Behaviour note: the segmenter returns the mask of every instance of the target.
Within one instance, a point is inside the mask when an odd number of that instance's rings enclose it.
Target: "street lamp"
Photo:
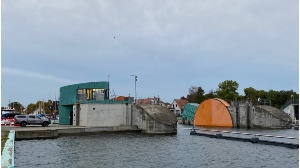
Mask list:
[[[137,93],[136,92],[136,86],[137,76],[135,75],[131,75],[129,76],[134,76],[135,78],[135,99],[134,103],[136,104]]]

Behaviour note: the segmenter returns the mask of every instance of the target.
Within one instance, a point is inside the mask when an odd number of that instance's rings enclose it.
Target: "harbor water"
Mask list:
[[[77,136],[66,136],[56,139],[15,141],[15,167],[20,167],[31,168],[35,167],[44,168],[63,168],[72,167],[76,168],[87,167],[120,167],[124,168],[141,167],[169,167],[173,168],[180,167],[196,168],[203,167],[221,168],[219,167],[234,168],[238,167],[253,168],[261,167],[280,168],[282,167],[289,168],[299,167],[299,149],[292,149],[284,147],[257,144],[235,141],[190,135],[190,126],[186,126],[178,124],[178,131],[177,135],[158,135],[132,134],[127,133],[117,134],[104,134]],[[222,130],[246,132],[256,134],[264,134],[291,137],[299,137],[299,131],[292,129],[268,130],[252,130],[242,129],[224,128]],[[270,140],[295,143],[299,144],[299,140],[295,139],[274,138]],[[237,137],[243,135],[233,135]]]

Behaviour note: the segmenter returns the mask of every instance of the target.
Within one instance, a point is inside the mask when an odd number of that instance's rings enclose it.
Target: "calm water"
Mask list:
[[[34,167],[45,168],[89,167],[120,167],[124,168],[129,167],[169,167],[173,168],[180,167],[214,167],[218,168],[223,167],[232,168],[241,167],[251,167],[292,168],[299,167],[299,150],[282,147],[254,144],[243,142],[234,141],[189,135],[190,130],[185,129],[187,126],[178,125],[178,134],[170,136],[156,135],[130,134],[75,136],[62,137],[54,140],[39,140],[15,141],[15,167],[21,167],[30,168]],[[291,129],[287,130],[237,130],[242,132],[266,134],[299,137],[298,131]],[[297,144],[299,140],[288,140]],[[287,141],[283,139],[276,139],[274,140]],[[234,129],[226,129],[232,131],[238,131]]]

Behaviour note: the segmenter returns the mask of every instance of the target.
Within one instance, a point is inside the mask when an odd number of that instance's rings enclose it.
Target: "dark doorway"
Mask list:
[[[294,111],[296,120],[299,120],[299,105],[294,105]]]
[[[73,125],[73,111],[70,111],[70,125]]]

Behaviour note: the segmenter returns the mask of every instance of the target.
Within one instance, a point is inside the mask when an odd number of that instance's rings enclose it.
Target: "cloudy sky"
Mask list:
[[[239,82],[239,93],[243,95],[243,88],[252,87],[258,90],[293,90],[299,93],[299,4],[298,0],[191,0],[187,1],[177,0],[128,0],[124,1],[110,0],[1,0],[1,105],[6,107],[9,101],[16,101],[26,106],[39,100],[58,99],[60,87],[72,84],[99,81],[110,81],[111,90],[117,95],[134,96],[134,77],[129,75],[137,75],[137,97],[147,98],[159,95],[164,102],[172,102],[175,98],[188,95],[188,89],[192,86],[201,86],[206,93],[217,89],[219,83],[229,79]]]

